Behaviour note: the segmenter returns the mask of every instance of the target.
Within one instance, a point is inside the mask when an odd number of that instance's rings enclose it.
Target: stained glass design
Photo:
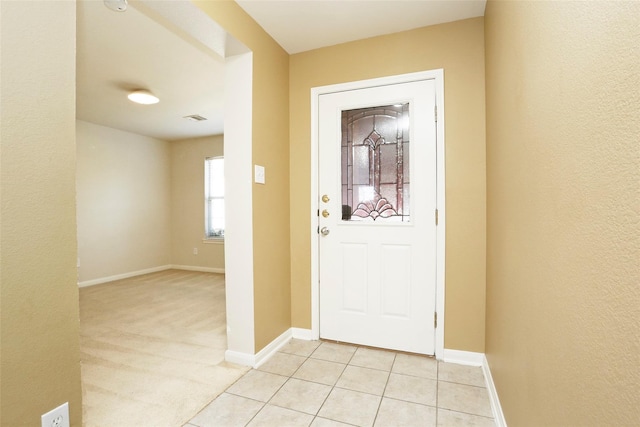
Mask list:
[[[342,202],[342,219],[356,221],[408,222],[410,218],[409,203],[409,103],[342,111],[341,168]]]

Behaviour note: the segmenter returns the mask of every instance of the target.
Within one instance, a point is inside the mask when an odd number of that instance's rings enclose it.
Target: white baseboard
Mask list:
[[[251,354],[234,351],[230,350],[225,350],[225,361],[245,366],[253,367],[255,362],[255,355]]]
[[[225,361],[251,367],[257,368],[263,364],[281,348],[289,342],[292,337],[292,328],[288,329],[257,353],[255,355],[228,350],[225,353]]]
[[[444,349],[444,354],[443,361],[446,362],[472,366],[478,366],[482,368],[483,373],[487,390],[489,395],[493,416],[497,427],[507,427],[506,421],[503,414],[498,394],[494,384],[490,368],[485,354],[481,353]]]
[[[171,264],[147,269],[130,272],[111,276],[79,282],[78,283],[78,287],[86,287],[114,281],[133,277],[151,273],[167,270],[172,268]]]
[[[204,267],[179,265],[165,265],[147,269],[130,272],[86,281],[78,282],[78,287],[86,287],[133,277],[156,272],[164,271],[170,269],[216,273],[225,274],[225,268]]]
[[[445,362],[454,363],[463,365],[476,366],[482,366],[484,358],[484,353],[481,353],[464,351],[448,349],[444,349],[443,360]]]
[[[314,339],[313,337],[313,333],[311,329],[295,328],[291,328],[292,333],[292,337],[295,339],[305,340],[310,341]]]
[[[225,272],[225,268],[207,267],[192,266],[180,265],[171,265],[170,267],[173,269],[202,272],[219,273],[224,274]]]
[[[487,391],[488,391],[494,419],[497,427],[507,427],[506,421],[502,410],[498,394],[494,384],[491,372],[486,355],[483,354],[483,360],[482,367],[485,379]]]
[[[292,328],[288,329],[261,350],[255,355],[255,362],[253,367],[256,368],[263,364],[281,348],[285,345],[291,340],[292,336]]]

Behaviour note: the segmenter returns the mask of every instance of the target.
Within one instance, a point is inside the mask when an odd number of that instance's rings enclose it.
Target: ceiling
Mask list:
[[[237,50],[239,46],[190,1],[129,0],[129,6],[125,12],[115,12],[105,7],[102,1],[80,0],[77,4],[77,85],[76,89],[77,119],[165,140],[175,140],[223,133],[224,51]],[[484,15],[485,0],[279,0],[237,0],[238,4],[250,15],[290,54],[374,36]],[[148,89],[161,99],[158,104],[147,106],[132,103],[125,96],[134,89]],[[182,117],[195,114],[206,117],[207,121],[195,122]],[[181,20],[184,26],[177,28],[173,23]]]
[[[235,0],[238,4],[272,36],[288,53],[292,54],[351,41],[479,16],[484,16],[486,0],[281,0],[277,1],[265,0]]]
[[[105,7],[102,1],[85,0],[77,2],[77,40],[76,115],[78,119],[131,132],[167,140],[173,140],[223,133],[224,62],[221,57],[196,45],[185,37],[181,37],[158,22],[159,18],[153,19],[136,7],[129,6],[125,12],[115,12]],[[147,89],[161,99],[156,105],[138,105],[128,100],[126,95],[134,89]],[[195,122],[182,118],[194,114],[206,117],[207,121]]]

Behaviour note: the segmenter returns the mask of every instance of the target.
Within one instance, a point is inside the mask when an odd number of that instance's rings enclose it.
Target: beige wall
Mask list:
[[[640,422],[640,126],[640,2],[489,2],[486,12],[488,244],[486,353],[509,426],[633,426]]]
[[[170,182],[171,170],[169,142],[82,121],[77,121],[77,213],[79,268],[79,283],[171,264]]]
[[[293,55],[290,62],[291,184],[292,323],[294,327],[311,328],[310,283],[310,143],[310,89],[318,86],[433,69],[443,68],[445,85],[446,203],[446,307],[445,348],[479,352],[484,352],[485,284],[485,123],[483,18],[476,18],[363,40]]]
[[[223,156],[223,135],[174,141],[170,143],[171,161],[171,263],[180,266],[200,267],[224,270],[224,244],[222,240],[204,241],[204,158]],[[194,248],[198,249],[198,254],[193,253]]]
[[[233,1],[193,1],[218,23],[253,52],[253,118],[252,126],[253,138],[253,163],[266,167],[266,185],[253,184],[254,295],[255,349],[256,353],[291,326],[290,248],[289,211],[289,55]]]
[[[13,2],[1,1],[0,6],[0,28],[2,76],[0,86],[0,128],[1,150],[0,184],[1,204],[0,245],[2,256],[0,263],[1,381],[0,426],[40,425],[40,415],[69,401],[72,426],[80,426],[82,414],[79,355],[79,326],[78,289],[76,283],[75,136],[75,2]]]

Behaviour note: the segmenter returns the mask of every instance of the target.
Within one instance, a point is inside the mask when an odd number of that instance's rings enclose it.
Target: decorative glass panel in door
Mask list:
[[[405,222],[410,221],[409,198],[410,179],[409,174],[409,103],[342,111],[341,168],[342,203],[342,220],[360,221]]]

